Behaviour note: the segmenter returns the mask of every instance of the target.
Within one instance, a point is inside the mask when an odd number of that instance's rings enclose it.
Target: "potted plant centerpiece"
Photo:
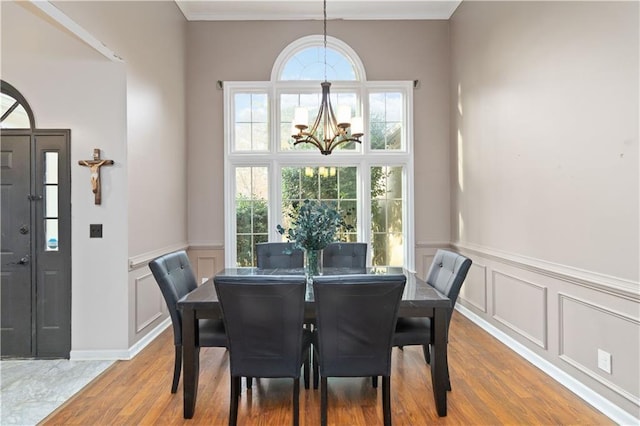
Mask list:
[[[278,224],[277,229],[280,234],[285,235],[288,241],[293,243],[295,247],[303,250],[305,259],[305,272],[308,278],[314,275],[318,275],[321,269],[322,251],[329,243],[336,241],[336,237],[340,228],[347,229],[351,228],[345,222],[339,211],[332,205],[326,202],[306,199],[298,207],[297,202],[293,204],[292,212],[288,213],[290,220],[290,228],[286,229]]]

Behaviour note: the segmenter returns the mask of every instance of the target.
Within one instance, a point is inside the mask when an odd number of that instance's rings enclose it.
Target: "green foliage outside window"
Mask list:
[[[268,202],[264,199],[249,198],[241,196],[236,199],[236,242],[237,266],[242,267],[255,265],[255,245],[260,242],[268,242]]]

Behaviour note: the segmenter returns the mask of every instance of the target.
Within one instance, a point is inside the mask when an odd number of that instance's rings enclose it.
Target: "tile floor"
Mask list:
[[[109,367],[115,361],[81,361],[59,360],[1,360],[0,365],[0,425],[19,425],[24,426],[35,425],[39,422]]]

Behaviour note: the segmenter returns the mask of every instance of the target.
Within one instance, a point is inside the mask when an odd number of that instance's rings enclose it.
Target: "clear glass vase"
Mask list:
[[[322,274],[322,250],[315,250],[305,249],[304,254],[304,266],[305,274],[308,280],[312,280],[312,277]]]

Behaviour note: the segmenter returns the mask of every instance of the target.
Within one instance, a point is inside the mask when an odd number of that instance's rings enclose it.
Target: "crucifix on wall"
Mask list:
[[[78,161],[78,165],[89,167],[91,172],[91,183],[92,191],[94,194],[94,202],[97,206],[101,204],[101,196],[100,173],[100,167],[107,165],[113,165],[115,161],[111,160],[100,159],[100,149],[95,148],[93,154],[93,160],[82,160]]]

